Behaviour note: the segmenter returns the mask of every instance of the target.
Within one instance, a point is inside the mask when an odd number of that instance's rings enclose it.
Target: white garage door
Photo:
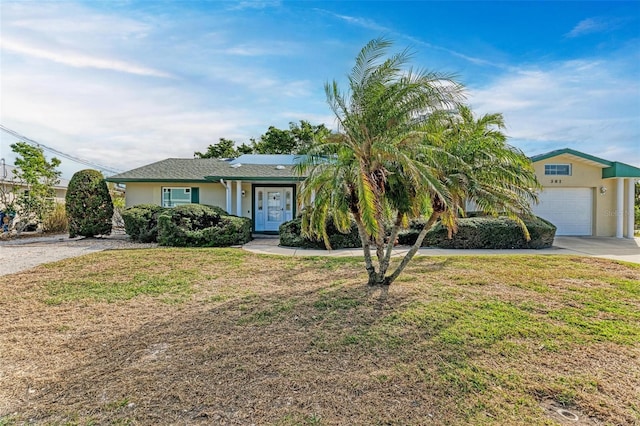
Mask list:
[[[556,235],[570,235],[579,236],[592,235],[593,195],[593,190],[590,188],[548,188],[543,190],[539,196],[540,204],[533,206],[533,210],[536,215],[549,221],[557,227]]]

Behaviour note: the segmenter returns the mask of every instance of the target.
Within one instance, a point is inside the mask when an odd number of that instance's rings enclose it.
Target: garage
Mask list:
[[[593,234],[593,188],[545,188],[539,195],[540,204],[533,206],[533,210],[536,215],[549,221],[557,227],[556,235],[589,236]]]

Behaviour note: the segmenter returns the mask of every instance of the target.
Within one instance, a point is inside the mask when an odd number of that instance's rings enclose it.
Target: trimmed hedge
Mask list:
[[[109,235],[112,231],[112,221],[114,209],[112,200],[107,186],[103,176],[98,170],[86,169],[75,173],[69,182],[65,199],[65,208],[68,221],[69,237],[81,236],[92,237],[98,235]]]
[[[553,224],[539,217],[534,217],[523,218],[531,237],[531,241],[526,241],[522,230],[516,222],[506,217],[479,216],[475,217],[459,218],[458,223],[458,232],[449,240],[447,229],[439,223],[430,230],[422,243],[422,247],[431,247],[461,249],[539,249],[551,247],[555,236],[556,228]],[[398,238],[399,244],[406,245],[413,245],[424,223],[423,221],[412,221],[409,230],[401,232]]]
[[[220,207],[196,204],[191,204],[170,208],[166,208],[156,205],[142,204],[126,208],[122,214],[125,225],[125,230],[132,240],[140,242],[157,242],[162,245],[173,246],[208,247],[219,247],[247,243],[251,238],[251,223],[249,219],[228,215],[225,210]]]
[[[517,249],[521,248],[538,249],[551,247],[555,236],[556,227],[547,221],[536,216],[523,219],[530,233],[531,240],[527,242],[521,229],[516,222],[505,217],[478,216],[458,219],[458,232],[449,240],[446,228],[439,223],[430,230],[422,243],[422,247],[430,247],[464,249]],[[301,222],[299,218],[285,223],[280,226],[280,245],[293,247],[325,249],[323,241],[310,240],[301,236]],[[348,234],[340,234],[330,222],[327,229],[332,248],[357,248],[362,247],[355,223]],[[398,244],[403,245],[413,245],[424,224],[424,220],[416,220],[411,222],[408,230],[401,231],[398,237]]]
[[[280,246],[295,247],[325,249],[324,241],[322,239],[318,240],[312,240],[301,236],[301,218],[296,219],[283,223],[279,228]],[[348,234],[344,234],[338,231],[332,220],[329,220],[327,231],[332,249],[349,248],[358,248],[362,246],[356,225],[352,224],[351,228]]]
[[[122,216],[124,223],[126,233],[130,236],[132,240],[145,243],[153,242],[157,242],[158,234],[158,216],[167,209],[157,205],[146,204],[142,204],[127,208],[122,212]]]
[[[165,210],[158,216],[158,244],[168,246],[191,247],[220,247],[246,243],[251,240],[251,221],[247,218],[232,216],[223,216],[210,206],[195,204],[188,204]]]
[[[204,205],[210,208],[219,215],[222,216],[232,216],[224,209],[218,206],[208,205]]]

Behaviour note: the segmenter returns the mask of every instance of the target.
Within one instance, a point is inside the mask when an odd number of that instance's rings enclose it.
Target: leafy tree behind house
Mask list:
[[[312,144],[315,139],[324,139],[330,134],[330,130],[323,124],[317,125],[312,125],[309,121],[301,120],[299,124],[291,122],[288,129],[283,130],[272,126],[257,140],[251,138],[249,146],[244,143],[237,146],[233,140],[224,138],[220,138],[218,143],[208,146],[205,152],[194,152],[194,158],[235,158],[242,154],[303,154]]]
[[[66,197],[66,210],[69,223],[69,234],[70,238],[80,235],[89,237],[110,234],[112,230],[112,221],[114,209],[110,193],[103,176],[99,171],[88,169],[76,172],[70,180]]]
[[[252,141],[253,152],[259,154],[304,154],[312,144],[315,139],[323,139],[330,135],[330,130],[323,124],[317,125],[313,125],[307,121],[301,120],[299,125],[293,122],[289,123],[289,129],[283,130],[270,126],[266,133],[260,137],[260,141]]]
[[[194,158],[236,158],[239,154],[235,147],[235,142],[232,140],[224,138],[220,138],[218,143],[208,146],[205,152],[194,152]]]
[[[369,285],[389,285],[396,279],[416,253],[429,229],[438,221],[454,233],[456,228],[456,219],[465,198],[472,198],[484,211],[506,211],[512,216],[530,211],[528,201],[534,199],[537,182],[530,162],[522,153],[506,144],[506,137],[499,131],[503,124],[501,115],[486,116],[476,120],[469,109],[462,105],[462,86],[449,75],[406,68],[411,54],[406,50],[388,57],[389,40],[377,39],[371,41],[362,49],[348,78],[349,90],[343,93],[335,81],[325,85],[327,100],[337,119],[339,132],[325,139],[316,139],[307,152],[308,157],[296,168],[309,176],[301,185],[300,196],[305,209],[301,228],[305,235],[328,240],[326,229],[329,219],[344,233],[355,220],[362,244]],[[388,273],[392,251],[399,230],[407,225],[409,220],[427,217],[415,243],[393,272]]]
[[[0,202],[5,210],[18,215],[19,219],[16,225],[18,233],[22,231],[25,227],[31,224],[40,225],[48,214],[55,208],[55,185],[60,182],[60,171],[55,169],[60,165],[60,159],[54,158],[47,160],[41,147],[31,145],[25,142],[18,142],[10,146],[16,155],[15,168],[11,177],[7,176],[7,181],[3,182],[3,188],[0,194],[2,198]]]

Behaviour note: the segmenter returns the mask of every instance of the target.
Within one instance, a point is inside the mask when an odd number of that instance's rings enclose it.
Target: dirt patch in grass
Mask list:
[[[364,269],[358,259],[262,257],[237,250],[201,249],[157,249],[104,252],[43,266],[27,272],[0,278],[0,424],[31,422],[43,424],[163,424],[186,423],[219,424],[554,424],[542,404],[546,400],[580,413],[583,424],[640,424],[640,299],[640,268],[604,260],[566,257],[482,257],[418,258],[388,293],[366,290]]]

